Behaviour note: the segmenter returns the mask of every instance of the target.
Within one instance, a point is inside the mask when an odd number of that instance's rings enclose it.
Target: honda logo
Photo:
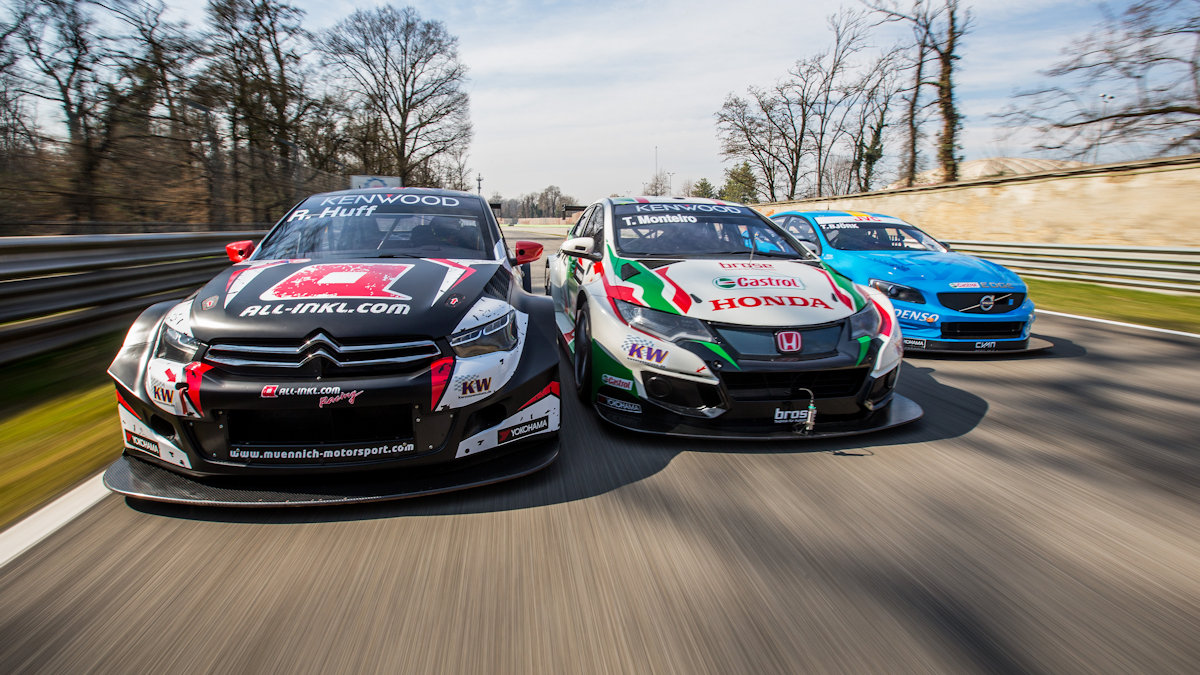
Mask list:
[[[800,332],[796,331],[780,331],[776,333],[776,344],[778,349],[781,353],[796,352],[800,351],[802,347],[802,336]]]

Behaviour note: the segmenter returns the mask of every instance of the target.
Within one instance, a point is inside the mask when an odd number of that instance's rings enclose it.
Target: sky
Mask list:
[[[837,5],[821,1],[742,0],[614,0],[412,0],[421,17],[441,21],[458,40],[461,60],[468,67],[473,135],[468,164],[482,179],[483,194],[514,198],[555,184],[581,204],[612,194],[640,194],[658,169],[669,173],[674,186],[704,177],[719,187],[730,162],[721,157],[714,116],[729,93],[743,94],[749,85],[768,86],[785,76],[790,65],[826,47],[832,41],[826,21]],[[973,28],[964,41],[957,84],[964,119],[963,152],[965,159],[1030,155],[1028,144],[1005,136],[991,115],[1008,105],[1014,91],[1039,83],[1039,72],[1062,58],[1062,50],[1097,24],[1102,16],[1096,0],[967,0],[974,16]],[[308,14],[306,23],[314,30],[330,26],[356,9],[385,4],[376,0],[291,0]],[[907,32],[895,26],[875,31],[875,47],[887,47]],[[179,13],[199,25],[202,3],[174,0]]]

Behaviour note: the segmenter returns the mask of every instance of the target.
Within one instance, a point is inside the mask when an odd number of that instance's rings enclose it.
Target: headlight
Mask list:
[[[863,309],[850,317],[851,337],[853,339],[864,336],[874,337],[878,333],[881,323],[881,317],[873,302],[868,300],[867,306]]]
[[[885,294],[889,299],[902,301],[917,304],[925,304],[925,300],[921,292],[910,287],[882,280],[873,279],[869,281],[869,285]]]
[[[514,311],[509,311],[507,314],[486,324],[454,334],[450,338],[450,345],[459,357],[466,358],[499,351],[510,351],[517,345],[517,324]]]
[[[623,319],[630,325],[666,341],[673,342],[683,339],[692,339],[711,342],[712,336],[703,323],[697,319],[642,307],[622,300],[615,300],[615,304]]]
[[[182,363],[188,363],[193,361],[200,350],[206,345],[192,336],[174,329],[167,325],[163,325],[155,353],[156,357],[163,358]]]

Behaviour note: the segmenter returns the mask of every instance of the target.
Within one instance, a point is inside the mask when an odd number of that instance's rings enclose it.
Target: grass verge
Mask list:
[[[1200,334],[1200,297],[1192,295],[1175,295],[1111,287],[1085,283],[1025,278],[1032,299],[1038,308],[1061,312]]]
[[[68,490],[118,457],[122,447],[113,391],[105,372],[121,341],[121,336],[113,336],[95,342],[37,357],[0,368],[0,529]]]

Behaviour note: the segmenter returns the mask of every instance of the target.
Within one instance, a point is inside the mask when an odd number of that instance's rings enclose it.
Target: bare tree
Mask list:
[[[1044,73],[1056,84],[1019,94],[1012,108],[1004,113],[1005,122],[1014,127],[1032,126],[1043,133],[1040,149],[1073,149],[1075,157],[1093,156],[1104,143],[1145,144],[1161,153],[1200,151],[1200,0],[1142,0],[1131,5],[1118,15],[1107,14],[1099,27],[1063,51],[1068,57]]]
[[[919,73],[923,73],[926,53],[932,54],[936,61],[937,77],[933,80],[918,79],[919,86],[932,86],[936,92],[936,103],[942,123],[937,146],[937,154],[944,181],[951,182],[958,180],[958,134],[961,124],[961,116],[955,96],[954,73],[962,38],[970,31],[972,18],[969,11],[961,6],[960,0],[864,0],[864,4],[870,9],[883,15],[886,21],[901,21],[911,26],[914,37],[914,47],[918,52]],[[910,120],[915,120],[915,110],[911,110]],[[918,92],[914,91],[914,109]]]
[[[669,173],[664,170],[657,172],[645,186],[645,194],[654,196],[671,195],[671,178]]]
[[[471,139],[468,96],[462,88],[466,80],[466,67],[459,61],[457,39],[448,33],[441,22],[423,20],[412,6],[397,10],[389,5],[367,10],[358,10],[321,36],[319,46],[327,61],[339,69],[363,103],[384,125],[385,139],[396,158],[395,172],[407,185],[413,183],[419,171],[435,160],[465,146]]]

